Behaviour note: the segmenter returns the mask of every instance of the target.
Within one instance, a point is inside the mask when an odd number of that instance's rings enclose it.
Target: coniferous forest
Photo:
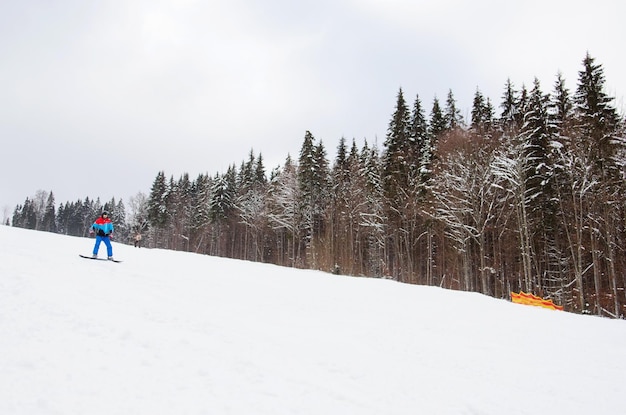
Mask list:
[[[381,150],[366,141],[360,146],[341,137],[332,160],[322,142],[306,131],[298,157],[287,156],[284,165],[266,173],[261,154],[251,152],[239,166],[234,164],[224,172],[190,178],[187,173],[176,179],[159,171],[148,194],[131,198],[128,210],[123,202],[88,199],[65,203],[56,208],[53,194],[41,191],[14,210],[12,225],[84,237],[102,208],[111,212],[116,226],[115,241],[129,243],[137,232],[143,234],[143,246],[179,250],[358,276],[388,278],[406,283],[433,285],[509,299],[511,292],[526,291],[551,300],[572,312],[623,318],[626,313],[626,149],[625,120],[605,91],[603,67],[587,54],[583,61],[574,92],[567,89],[560,73],[547,93],[538,80],[518,89],[511,80],[505,83],[498,107],[476,89],[469,120],[463,119],[451,90],[443,103],[436,98],[427,109],[419,96],[409,99],[400,88]]]

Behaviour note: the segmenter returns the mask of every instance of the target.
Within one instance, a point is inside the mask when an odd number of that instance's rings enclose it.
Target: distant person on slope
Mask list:
[[[93,258],[97,258],[100,244],[103,242],[105,243],[107,250],[107,259],[113,260],[113,256],[112,247],[110,239],[114,229],[113,223],[109,217],[108,212],[104,211],[99,218],[98,217],[92,226],[91,226],[90,230],[90,234],[96,233],[95,234],[96,239],[95,244],[93,251]]]
[[[139,249],[141,246],[141,242],[142,236],[138,231],[134,239],[134,247],[138,247]]]

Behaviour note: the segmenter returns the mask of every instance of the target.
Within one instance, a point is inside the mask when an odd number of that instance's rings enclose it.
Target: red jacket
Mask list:
[[[109,236],[113,232],[114,228],[111,220],[107,217],[108,218],[98,217],[92,226],[97,235],[102,236]]]

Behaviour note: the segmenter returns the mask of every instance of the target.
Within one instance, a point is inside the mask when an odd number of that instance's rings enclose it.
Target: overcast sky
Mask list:
[[[69,0],[7,1],[0,1],[0,210],[0,216],[40,190],[54,191],[57,203],[92,197],[124,199],[141,192],[148,194],[158,171],[177,178],[187,171],[193,180],[198,174],[222,172],[246,159],[251,149],[263,155],[267,172],[284,162],[287,155],[297,156],[306,130],[324,142],[331,161],[341,137],[382,145],[400,86],[411,106],[417,93],[429,114],[435,95],[443,102],[450,88],[466,117],[477,87],[498,106],[508,77],[518,88],[538,77],[545,92],[550,92],[560,70],[573,91],[587,50],[605,70],[607,92],[616,98],[615,104],[623,114],[626,89],[626,55],[624,51],[626,3],[616,0],[579,1],[417,0],[123,0],[101,1]]]

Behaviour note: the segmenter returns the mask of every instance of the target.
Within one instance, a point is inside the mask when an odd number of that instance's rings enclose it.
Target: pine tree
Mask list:
[[[432,143],[436,143],[440,139],[442,134],[448,130],[448,123],[445,116],[442,111],[438,100],[436,96],[433,101],[433,104],[430,116],[430,136]]]
[[[529,222],[530,232],[534,237],[532,242],[534,246],[536,286],[542,296],[549,287],[544,278],[559,272],[559,255],[556,255],[558,248],[556,244],[556,225],[557,217],[556,194],[553,181],[554,169],[553,162],[554,158],[551,154],[552,138],[548,115],[549,99],[541,90],[539,80],[535,78],[533,88],[530,92],[524,115],[524,123],[521,133],[523,144],[523,171],[525,183],[525,202],[529,209]]]
[[[418,150],[417,154],[419,155],[424,142],[427,138],[428,134],[428,125],[419,95],[416,95],[410,120],[409,127],[409,140]]]
[[[256,160],[254,175],[254,180],[255,184],[264,187],[267,183],[267,179],[262,155],[260,152]]]
[[[409,163],[407,156],[411,153],[409,152],[410,134],[409,128],[410,122],[410,115],[403,94],[402,89],[400,89],[397,96],[396,108],[389,125],[385,142],[384,141],[383,163],[383,188],[385,193],[385,197],[392,211],[399,211],[404,196],[403,192],[408,187]]]
[[[382,277],[387,271],[384,266],[384,252],[386,231],[385,226],[387,219],[384,207],[383,164],[376,145],[369,147],[365,141],[360,156],[362,169],[359,176],[364,188],[364,208],[359,219],[359,225],[362,229],[362,237],[364,245],[363,263],[368,275]]]
[[[491,136],[494,128],[495,118],[495,110],[489,98],[487,98],[485,109],[485,116],[484,121],[487,137]]]
[[[337,150],[337,154],[335,160],[332,170],[333,177],[333,181],[335,184],[334,190],[337,191],[337,187],[342,186],[349,178],[348,160],[346,142],[345,137],[342,136],[339,143]]]
[[[115,223],[115,237],[120,241],[129,241],[129,230],[127,226],[126,215],[126,209],[122,199],[120,199],[114,206],[112,210]]]
[[[45,211],[43,218],[41,230],[52,232],[57,232],[55,202],[54,196],[52,190],[48,196]]]
[[[217,175],[213,181],[212,196],[210,203],[210,215],[213,222],[223,222],[228,219],[234,207],[236,192],[236,169],[234,166],[230,166],[224,175]]]
[[[342,136],[339,142],[335,159],[332,167],[331,178],[331,195],[328,220],[331,228],[330,236],[331,252],[333,262],[338,267],[342,267],[350,255],[351,238],[350,215],[350,185],[352,180],[350,168],[350,162],[345,137]]]
[[[436,157],[438,144],[440,140],[448,130],[446,119],[441,110],[438,99],[435,97],[433,101],[433,105],[430,116],[428,140],[426,140],[423,150],[422,159],[420,163],[421,167],[421,183],[426,184],[430,180],[433,163]]]
[[[23,205],[18,204],[14,209],[11,222],[13,227],[23,227],[22,220]]]
[[[148,215],[148,221],[151,228],[155,233],[152,238],[157,245],[157,247],[164,247],[164,234],[168,221],[169,216],[167,202],[168,192],[169,190],[166,181],[164,171],[159,171],[153,183],[148,201],[148,207],[147,211]]]
[[[305,237],[307,246],[311,243],[313,229],[313,214],[314,180],[315,161],[314,156],[315,147],[314,146],[314,138],[310,131],[306,131],[303,143],[300,152],[297,170],[297,174],[299,189],[299,209],[303,218],[303,233]]]
[[[243,228],[239,235],[239,257],[243,259],[252,260],[259,260],[262,256],[262,233],[267,225],[266,192],[266,180],[261,156],[255,158],[251,150],[247,163],[243,164],[239,176],[238,195],[235,202],[235,208],[238,216],[237,222],[234,226],[238,228]]]
[[[211,193],[212,185],[212,180],[208,174],[199,174],[195,181],[193,182],[191,194],[192,194],[191,202],[192,206],[192,217],[191,226],[194,232],[193,246],[196,246],[195,250],[197,251],[203,239],[203,233],[210,224],[210,201],[212,197]]]
[[[313,179],[315,167],[314,150],[315,152],[314,143],[314,138],[310,131],[306,131],[303,143],[300,152],[298,164],[298,179],[303,196],[305,200],[305,203],[310,205],[313,191]]]
[[[183,173],[176,182],[172,177],[170,180],[169,190],[167,200],[168,220],[171,236],[170,247],[176,249],[189,250],[189,237],[192,219],[191,204],[191,183],[188,173]]]
[[[573,105],[568,88],[566,87],[563,75],[559,72],[555,81],[553,94],[551,96],[549,117],[551,129],[558,135],[562,135],[562,132],[567,130],[572,116]]]
[[[499,122],[501,129],[508,135],[513,135],[521,127],[518,122],[520,116],[519,115],[521,111],[520,106],[520,100],[518,96],[518,93],[514,88],[513,84],[509,78],[505,85],[505,91],[502,97],[502,102],[500,106],[502,110]]]
[[[595,64],[595,60],[588,53],[583,62],[584,69],[579,72],[579,77],[575,99],[576,123],[582,140],[598,170],[615,178],[618,177],[619,170],[615,159],[620,143],[614,136],[619,123],[619,117],[616,110],[610,103],[614,100],[604,92],[604,71],[601,65]]]
[[[461,115],[461,111],[457,108],[455,99],[453,95],[452,90],[449,90],[446,101],[446,105],[444,115],[447,130],[452,130],[464,126],[463,116]]]
[[[612,103],[613,99],[604,92],[604,70],[588,53],[583,61],[583,70],[579,72],[579,78],[575,98],[575,116],[578,156],[586,160],[585,166],[591,167],[594,180],[601,184],[587,192],[583,200],[588,204],[589,213],[585,216],[589,222],[584,224],[590,229],[588,250],[591,254],[591,267],[595,294],[593,298],[595,312],[600,315],[603,308],[600,297],[604,288],[603,279],[611,286],[612,296],[617,298],[620,294],[617,284],[618,274],[615,265],[619,256],[616,248],[619,244],[619,235],[623,233],[623,197],[618,196],[624,192],[622,165],[623,155],[626,150],[626,142],[620,133],[620,119]],[[615,312],[619,312],[618,301],[613,304]]]
[[[315,211],[317,215],[323,215],[329,197],[330,185],[330,169],[326,151],[322,141],[320,140],[318,144],[315,146],[314,153],[313,190],[314,194],[313,202],[315,207]]]
[[[410,177],[409,181],[418,185],[425,183],[428,179],[428,175],[426,173],[430,171],[431,153],[429,148],[430,146],[430,138],[428,128],[428,124],[418,95],[416,97],[410,121],[409,131],[410,145],[409,153],[410,165]]]
[[[303,220],[303,233],[307,250],[307,256],[311,267],[318,267],[319,251],[316,247],[319,237],[324,231],[324,216],[329,193],[329,169],[325,149],[321,141],[315,146],[313,135],[307,130],[300,153],[298,171],[298,179],[300,190],[300,207]]]
[[[541,192],[541,188],[547,183],[549,173],[548,170],[550,166],[549,154],[549,145],[551,141],[548,120],[548,97],[542,93],[540,86],[539,80],[535,77],[533,89],[530,94],[524,113],[524,123],[522,129],[522,136],[525,142],[524,146],[526,163],[525,178],[527,184],[527,188],[532,194]]]
[[[524,84],[523,84],[519,95],[518,110],[516,114],[515,123],[519,128],[523,128],[524,122],[524,116],[528,110],[529,100],[528,90]]]
[[[485,98],[477,87],[474,95],[471,116],[470,130],[474,132],[481,136],[484,130],[483,122],[485,114]]]
[[[245,193],[254,186],[255,176],[255,163],[256,161],[253,150],[251,148],[248,159],[245,163],[242,163],[238,176],[238,187],[241,193]]]
[[[471,117],[470,131],[482,137],[488,137],[491,133],[493,121],[493,108],[489,100],[485,98],[478,88],[477,89],[474,96]]]
[[[37,223],[37,215],[36,211],[35,204],[30,198],[26,198],[23,208],[22,213],[21,223],[23,228],[30,229],[36,229]]]

